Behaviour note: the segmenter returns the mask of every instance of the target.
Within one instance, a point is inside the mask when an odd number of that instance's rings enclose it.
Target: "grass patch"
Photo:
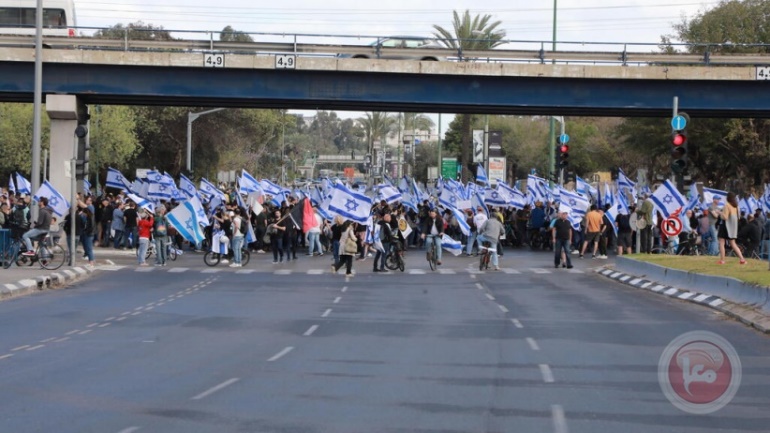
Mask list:
[[[709,275],[731,277],[752,284],[770,287],[770,273],[767,260],[756,260],[748,259],[745,265],[739,265],[739,259],[728,257],[724,265],[717,264],[719,257],[709,256],[677,256],[661,254],[633,254],[627,257],[638,260],[674,269]]]

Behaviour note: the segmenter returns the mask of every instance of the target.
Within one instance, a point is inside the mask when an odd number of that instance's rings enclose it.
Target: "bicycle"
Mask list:
[[[490,260],[491,256],[490,249],[491,243],[487,241],[483,241],[480,249],[479,270],[481,271],[489,269]]]
[[[387,256],[385,266],[390,270],[394,270],[398,269],[402,272],[404,272],[405,264],[403,256],[404,252],[400,247],[400,242],[393,242],[390,246]]]
[[[429,235],[426,240],[430,237],[432,238],[431,247],[426,253],[430,268],[434,271],[436,270],[437,266],[438,259],[437,242],[440,242],[441,237],[434,235]]]
[[[8,249],[2,252],[1,260],[3,268],[8,269],[14,262],[19,267],[27,265],[31,266],[36,262],[40,264],[41,268],[49,270],[55,270],[60,268],[65,262],[67,255],[63,248],[59,245],[51,242],[50,234],[47,233],[32,240],[39,243],[32,256],[21,255],[27,249],[20,238],[15,238]]]
[[[166,258],[172,261],[176,261],[178,255],[181,254],[181,251],[177,250],[173,243],[170,241],[165,243],[166,251]],[[156,249],[155,242],[150,242],[145,256],[145,260],[147,260],[153,255],[151,254],[156,254]]]
[[[223,258],[228,260],[232,260],[233,251],[229,249],[227,254],[216,253],[210,250],[204,255],[204,263],[211,267],[216,266],[220,263]],[[241,251],[242,256],[241,265],[245,266],[249,263],[250,257],[250,251],[246,248],[242,248]]]

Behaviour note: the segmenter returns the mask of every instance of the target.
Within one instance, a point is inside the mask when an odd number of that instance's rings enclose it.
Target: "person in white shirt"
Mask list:
[[[473,217],[473,224],[476,230],[472,232],[470,238],[469,236],[468,244],[466,247],[466,254],[470,255],[472,251],[474,242],[477,240],[479,230],[484,224],[488,218],[483,208],[479,206],[476,213]]]

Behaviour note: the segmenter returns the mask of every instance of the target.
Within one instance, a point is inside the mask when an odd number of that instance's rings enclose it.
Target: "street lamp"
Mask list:
[[[191,171],[191,158],[192,136],[192,122],[198,118],[202,116],[224,110],[226,108],[218,108],[196,113],[188,112],[187,130],[186,145],[187,150],[186,157],[186,168],[189,174]]]

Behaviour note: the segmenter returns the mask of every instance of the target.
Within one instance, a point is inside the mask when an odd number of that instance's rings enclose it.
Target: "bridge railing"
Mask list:
[[[552,41],[514,40],[503,40],[497,48],[489,50],[464,50],[445,46],[461,46],[463,42],[484,42],[484,38],[465,41],[439,39],[428,37],[406,37],[426,42],[422,48],[396,48],[383,45],[383,36],[310,34],[237,33],[251,38],[254,42],[220,40],[222,33],[213,31],[186,31],[130,28],[108,29],[81,26],[76,30],[80,36],[72,38],[44,36],[44,46],[52,48],[162,52],[202,52],[264,55],[287,54],[307,56],[383,58],[430,59],[484,63],[584,64],[641,65],[659,64],[682,65],[753,65],[770,64],[770,44],[670,44],[663,47],[658,43],[592,42],[558,41],[559,51],[547,50]],[[34,36],[0,35],[0,46],[13,47],[30,47],[34,45]],[[93,36],[111,34],[112,38]]]

